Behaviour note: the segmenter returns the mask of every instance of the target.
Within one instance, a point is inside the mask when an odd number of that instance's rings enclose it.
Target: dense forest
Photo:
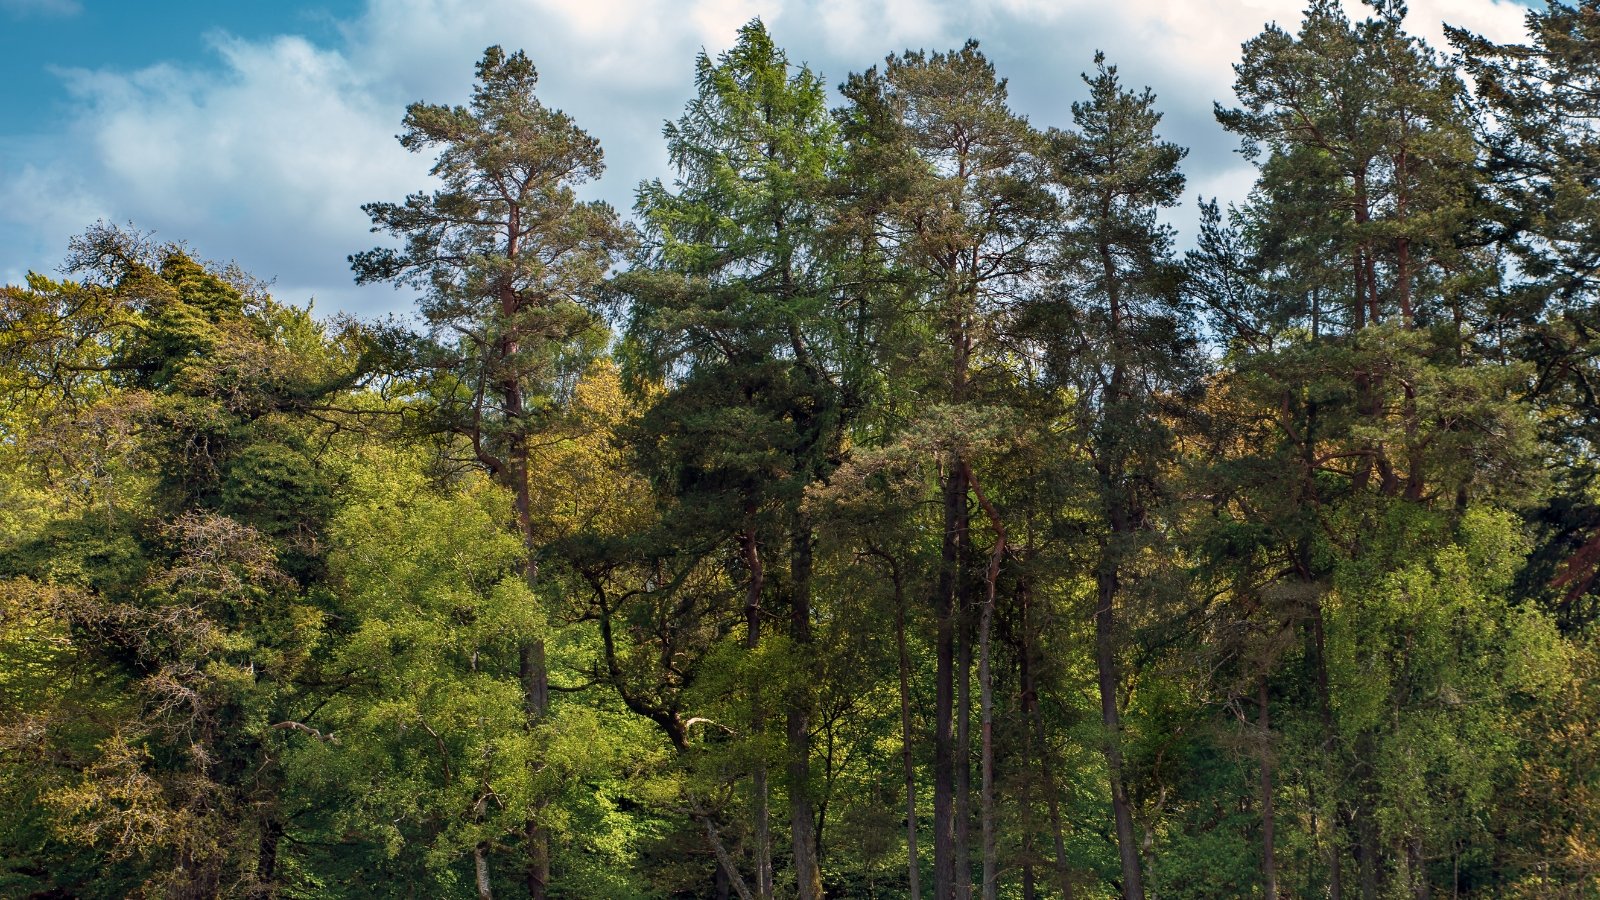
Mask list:
[[[1600,0],[1533,11],[1526,45],[1500,45],[1459,29],[1438,49],[1406,32],[1401,2],[1312,0],[1296,31],[1270,26],[1242,46],[1233,96],[1214,111],[1258,171],[1246,200],[1202,203],[1178,245],[1186,150],[1162,138],[1160,101],[1096,54],[1055,127],[1025,120],[980,46],[897,53],[835,85],[787,57],[758,19],[725,52],[696,59],[693,100],[664,130],[671,172],[639,186],[631,218],[583,194],[604,169],[601,146],[573,117],[542,104],[527,56],[489,48],[466,106],[412,104],[399,142],[433,162],[433,183],[365,206],[380,246],[349,257],[355,278],[417,298],[410,319],[320,318],[195,249],[101,223],[72,240],[59,273],[0,288],[0,894],[7,897],[956,898],[1600,898],[1600,52]]]

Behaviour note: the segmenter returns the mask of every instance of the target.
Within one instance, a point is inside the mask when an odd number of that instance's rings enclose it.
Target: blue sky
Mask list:
[[[399,197],[426,184],[426,160],[409,156],[392,140],[407,101],[460,101],[469,90],[473,64],[488,43],[526,50],[542,72],[541,95],[599,137],[608,154],[608,175],[589,192],[627,210],[639,180],[666,175],[661,122],[677,116],[690,92],[694,54],[728,47],[738,25],[759,14],[792,57],[822,71],[830,85],[904,47],[946,48],[976,36],[1011,85],[1014,105],[1040,125],[1064,124],[1095,50],[1104,49],[1130,83],[1152,85],[1166,114],[1164,135],[1189,147],[1190,202],[1172,218],[1182,231],[1192,222],[1194,196],[1242,197],[1252,175],[1211,117],[1212,100],[1228,101],[1238,45],[1271,20],[1292,28],[1299,19],[1300,0],[1118,0],[675,0],[340,0],[336,2],[127,2],[123,0],[0,0],[0,259],[0,281],[16,282],[30,269],[53,273],[68,237],[100,217],[155,230],[161,238],[186,240],[205,258],[236,260],[259,277],[273,279],[280,299],[366,315],[406,310],[411,298],[384,287],[353,287],[344,257],[371,244],[359,203]],[[1411,29],[1437,41],[1442,18],[1504,40],[1520,38],[1524,8],[1511,0],[1411,0]]]
[[[334,3],[259,2],[222,4],[197,0],[172,0],[155,4],[119,2],[68,2],[64,0],[0,0],[0,66],[7,88],[0,96],[0,121],[25,124],[37,129],[51,127],[73,111],[58,70],[76,68],[114,68],[132,70],[163,61],[193,61],[205,58],[208,34],[227,33],[256,40],[289,30],[325,43],[338,39],[338,21],[358,14],[363,5],[357,0]]]

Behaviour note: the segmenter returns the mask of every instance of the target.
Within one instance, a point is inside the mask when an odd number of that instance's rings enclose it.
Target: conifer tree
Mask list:
[[[1254,395],[1245,404],[1272,410],[1281,445],[1270,454],[1300,471],[1289,501],[1249,502],[1258,522],[1275,530],[1299,587],[1279,594],[1289,601],[1277,615],[1305,623],[1305,659],[1325,765],[1321,785],[1332,819],[1349,832],[1327,848],[1330,891],[1342,891],[1344,840],[1355,853],[1361,896],[1377,897],[1392,874],[1402,873],[1418,891],[1426,888],[1427,828],[1416,823],[1382,823],[1384,747],[1396,736],[1375,723],[1356,726],[1341,691],[1341,641],[1372,608],[1339,593],[1340,573],[1361,565],[1370,575],[1403,562],[1384,548],[1401,521],[1421,533],[1420,520],[1463,513],[1475,499],[1512,496],[1528,481],[1528,420],[1509,399],[1520,377],[1489,328],[1500,267],[1475,230],[1481,211],[1462,85],[1446,64],[1403,28],[1404,6],[1374,1],[1370,17],[1354,23],[1333,3],[1312,3],[1296,36],[1274,27],[1246,44],[1236,86],[1242,107],[1217,110],[1220,122],[1243,136],[1247,152],[1262,154],[1260,179],[1249,203],[1237,212],[1247,263],[1222,267],[1220,213],[1211,212],[1214,239],[1193,258],[1211,272],[1253,270],[1244,293],[1262,304],[1254,312],[1223,311],[1239,353],[1234,383]],[[1250,478],[1281,479],[1281,468],[1266,467]],[[1217,283],[1213,303],[1227,295]]]
[[[970,536],[972,494],[983,495],[969,447],[981,444],[996,427],[995,397],[984,395],[1004,380],[1003,349],[1009,314],[1038,264],[1054,203],[1039,176],[1038,133],[1008,106],[1006,83],[972,40],[959,50],[931,53],[912,51],[889,57],[883,68],[851,76],[843,89],[858,133],[868,139],[851,148],[880,161],[881,190],[857,187],[881,240],[895,257],[893,265],[910,280],[908,317],[921,341],[890,345],[886,366],[907,376],[938,403],[927,405],[916,427],[941,436],[932,442],[943,508],[941,560],[933,604],[937,616],[934,735],[934,891],[940,897],[970,895],[970,688],[975,636],[986,644],[989,603],[981,613],[974,602],[975,568]],[[995,530],[994,560],[1004,555],[1004,526]],[[994,891],[992,853],[987,855],[985,892]]]
[[[1474,85],[1488,193],[1495,203],[1482,224],[1515,258],[1520,277],[1505,292],[1496,324],[1511,337],[1507,350],[1535,366],[1533,393],[1545,425],[1542,436],[1557,453],[1559,492],[1529,514],[1540,535],[1534,554],[1519,581],[1519,591],[1546,600],[1566,628],[1583,628],[1600,616],[1600,507],[1593,502],[1593,468],[1586,460],[1600,416],[1594,391],[1597,329],[1595,314],[1596,271],[1600,271],[1600,235],[1595,231],[1600,193],[1600,65],[1595,60],[1600,41],[1600,6],[1590,0],[1574,4],[1554,3],[1526,15],[1529,43],[1501,45],[1462,29],[1446,28]]]
[[[1106,760],[1125,897],[1144,897],[1139,845],[1127,792],[1120,713],[1123,687],[1118,658],[1117,610],[1142,548],[1149,543],[1161,497],[1160,484],[1172,459],[1171,433],[1161,425],[1166,400],[1193,387],[1196,373],[1195,343],[1182,302],[1182,272],[1171,253],[1172,231],[1157,220],[1158,211],[1177,204],[1185,182],[1178,165],[1187,151],[1156,136],[1159,118],[1151,91],[1135,92],[1123,88],[1116,70],[1097,53],[1095,75],[1085,76],[1090,98],[1072,105],[1073,130],[1050,132],[1052,172],[1065,197],[1063,227],[1052,271],[1054,281],[1032,312],[1048,366],[1057,383],[1077,398],[1078,408],[1068,411],[1093,463],[1101,524],[1094,574],[1096,588],[1094,611],[1095,654]]]
[[[358,283],[388,281],[425,290],[419,309],[439,340],[439,351],[418,364],[441,375],[435,428],[467,439],[475,462],[513,493],[516,522],[526,544],[524,575],[530,589],[537,589],[542,540],[534,506],[540,475],[530,467],[530,443],[605,337],[596,301],[600,283],[615,255],[627,246],[630,237],[608,204],[578,200],[574,189],[604,171],[600,144],[560,111],[547,108],[534,94],[538,76],[533,65],[521,51],[507,55],[498,45],[484,51],[469,107],[414,103],[407,109],[399,142],[411,152],[438,151],[432,172],[441,189],[409,195],[403,203],[381,202],[364,205],[376,231],[402,238],[400,248],[381,247],[350,257]],[[531,725],[547,714],[549,692],[543,639],[531,636],[520,649],[526,711]],[[535,810],[528,813],[525,879],[531,896],[545,897],[549,884],[549,840]]]
[[[697,93],[682,118],[666,127],[669,156],[678,173],[671,189],[658,180],[640,186],[637,209],[646,228],[647,256],[621,283],[632,299],[624,350],[635,378],[667,379],[667,389],[648,416],[649,426],[678,435],[685,458],[664,461],[677,471],[665,489],[695,496],[706,520],[698,524],[738,542],[747,580],[747,645],[758,650],[773,598],[788,606],[787,634],[801,670],[810,669],[814,527],[801,508],[805,489],[836,464],[847,407],[846,380],[855,357],[851,334],[831,303],[831,264],[821,239],[827,216],[827,183],[839,155],[838,135],[820,79],[806,67],[793,67],[758,19],[741,28],[737,44],[714,62],[702,53],[696,64]],[[795,878],[800,898],[822,897],[810,776],[810,679],[780,688],[786,723],[786,776]],[[767,772],[759,753],[753,764],[757,896],[771,897],[773,889],[767,821]],[[751,731],[760,734],[770,698],[752,685]],[[718,493],[733,488],[726,509]]]

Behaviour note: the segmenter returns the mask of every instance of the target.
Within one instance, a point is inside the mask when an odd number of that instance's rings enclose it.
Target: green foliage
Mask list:
[[[597,140],[541,101],[528,57],[489,48],[467,105],[412,104],[399,141],[434,156],[434,188],[364,209],[399,244],[351,256],[357,278],[418,288],[425,333],[311,316],[238,271],[137,233],[98,224],[70,244],[65,273],[0,288],[0,895],[26,897],[904,897],[1009,897],[1594,897],[1600,875],[1600,653],[1594,642],[1600,514],[1593,478],[1595,90],[1600,8],[1588,0],[1529,13],[1531,44],[1507,47],[1452,29],[1452,60],[1405,32],[1402,4],[1373,0],[1359,19],[1331,0],[1313,0],[1295,30],[1270,26],[1242,47],[1235,94],[1216,114],[1259,166],[1255,190],[1235,208],[1202,202],[1197,246],[1180,260],[1173,246],[1185,150],[1161,139],[1156,100],[1098,57],[1063,128],[1036,127],[1010,109],[1007,83],[974,41],[948,51],[909,50],[844,80],[833,111],[822,75],[792,62],[759,19],[694,64],[693,98],[664,132],[671,175],[638,186],[635,230],[580,193],[604,168]]]
[[[354,681],[321,708],[317,723],[326,740],[298,741],[287,766],[299,775],[294,790],[305,797],[340,797],[327,828],[376,849],[381,869],[445,893],[463,876],[461,862],[479,842],[515,833],[537,790],[532,762],[539,758],[539,739],[525,727],[516,651],[519,640],[541,630],[536,605],[520,575],[522,543],[504,524],[510,519],[507,497],[480,477],[442,495],[429,488],[414,457],[371,449],[362,453],[346,483],[348,501],[329,527],[330,569],[347,629],[322,666]]]

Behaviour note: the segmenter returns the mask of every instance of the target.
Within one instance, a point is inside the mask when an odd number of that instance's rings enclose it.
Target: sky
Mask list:
[[[345,257],[377,242],[359,205],[427,188],[429,159],[405,152],[394,139],[407,102],[462,103],[470,93],[474,64],[490,44],[525,50],[541,72],[539,95],[600,139],[609,165],[605,177],[583,190],[627,212],[640,180],[670,176],[660,129],[691,97],[694,56],[728,49],[740,25],[759,15],[793,62],[809,64],[831,85],[906,48],[948,49],[974,36],[1009,83],[1014,107],[1041,127],[1070,124],[1070,103],[1085,94],[1079,76],[1102,49],[1129,85],[1149,85],[1165,114],[1162,135],[1187,147],[1188,201],[1170,217],[1182,236],[1193,230],[1196,197],[1243,198],[1254,172],[1212,116],[1214,100],[1229,104],[1238,47],[1272,21],[1292,30],[1300,21],[1301,0],[550,0],[256,0],[222,4],[197,0],[0,0],[0,283],[19,283],[30,270],[54,275],[69,237],[102,218],[186,242],[203,258],[235,262],[272,285],[278,299],[367,317],[410,309],[412,296],[387,286],[354,286]],[[1526,7],[1512,0],[1410,0],[1409,29],[1443,48],[1442,20],[1503,41],[1522,40]]]

